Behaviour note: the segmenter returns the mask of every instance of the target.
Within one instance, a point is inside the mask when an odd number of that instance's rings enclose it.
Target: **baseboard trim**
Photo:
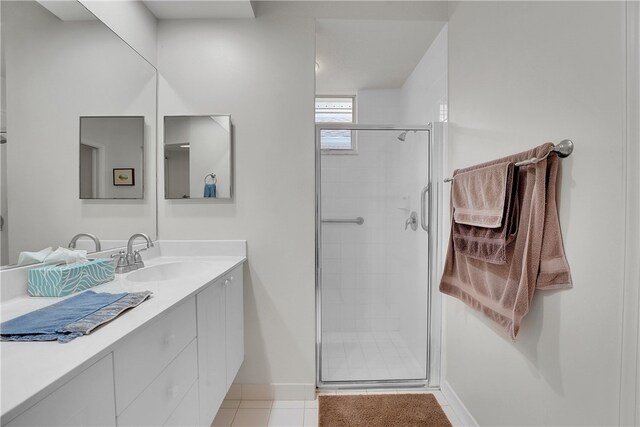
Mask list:
[[[445,397],[451,408],[459,419],[463,426],[473,426],[475,427],[479,425],[472,415],[468,410],[460,398],[447,381],[443,381],[441,385],[441,391]]]
[[[225,399],[230,400],[315,400],[316,385],[312,383],[282,383],[260,384],[239,384],[233,383]]]

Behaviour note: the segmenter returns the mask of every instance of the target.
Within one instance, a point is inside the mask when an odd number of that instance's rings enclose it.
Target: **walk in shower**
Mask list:
[[[434,351],[432,336],[434,330],[432,300],[438,236],[429,230],[437,230],[439,186],[434,185],[434,159],[439,149],[434,147],[432,126],[394,126],[339,124],[316,125],[317,259],[317,344],[318,386],[323,387],[376,386],[416,384],[433,384],[433,368],[439,353]]]

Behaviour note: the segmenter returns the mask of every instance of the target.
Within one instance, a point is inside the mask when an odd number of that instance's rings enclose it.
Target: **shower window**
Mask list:
[[[315,124],[338,123],[355,123],[355,96],[317,96],[315,99]],[[321,149],[324,154],[356,154],[356,141],[354,133],[349,130],[323,130],[320,136]]]

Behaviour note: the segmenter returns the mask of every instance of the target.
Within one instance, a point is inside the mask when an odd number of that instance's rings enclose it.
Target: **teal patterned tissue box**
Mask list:
[[[86,262],[74,264],[58,266],[47,266],[31,269],[28,273],[28,292],[30,296],[49,297],[60,297],[76,293],[109,281],[114,280],[114,275],[115,265],[111,259],[94,259]]]

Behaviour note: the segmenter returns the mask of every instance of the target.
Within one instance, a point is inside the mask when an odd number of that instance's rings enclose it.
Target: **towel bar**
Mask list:
[[[574,145],[572,141],[568,139],[566,139],[555,145],[552,151],[557,153],[560,158],[564,158],[569,156],[573,152]],[[545,159],[549,154],[541,158],[533,158],[523,161],[516,163],[515,166],[525,166],[537,163]],[[446,178],[442,181],[449,182],[453,181],[453,178]]]

